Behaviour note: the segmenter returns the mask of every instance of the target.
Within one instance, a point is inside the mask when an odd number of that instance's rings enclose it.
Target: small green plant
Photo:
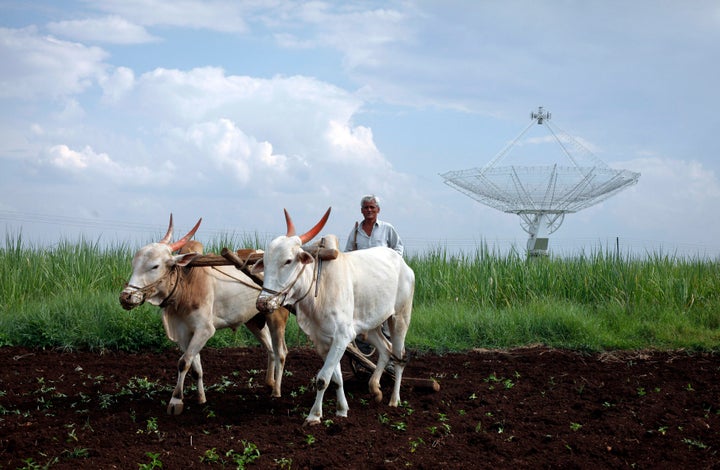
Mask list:
[[[406,431],[407,429],[407,424],[404,422],[397,422],[393,424],[391,424],[391,428],[392,428],[399,431]]]
[[[642,397],[646,395],[646,392],[644,388],[642,387],[638,387],[637,390],[637,395],[640,397]]]
[[[582,424],[576,423],[574,422],[570,424],[570,426],[571,430],[575,431],[579,431],[583,426]]]
[[[292,467],[292,458],[283,457],[278,459],[274,459],[275,462],[278,467],[282,469],[286,469],[290,470]]]
[[[158,453],[147,452],[145,455],[151,460],[147,463],[138,464],[140,470],[150,470],[163,467],[162,461],[159,458],[160,454]]]
[[[47,464],[43,465],[36,462],[32,458],[28,458],[21,461],[26,465],[17,469],[20,470],[42,470],[49,469],[52,465],[56,464],[59,460],[57,457],[53,457]]]
[[[74,424],[69,424],[65,426],[69,429],[66,441],[66,442],[70,443],[79,441],[77,436],[76,431]]]
[[[707,449],[708,447],[707,445],[702,442],[698,440],[688,438],[684,438],[683,440],[682,438],[682,442],[690,446],[695,447],[699,449]]]
[[[151,417],[146,421],[146,425],[145,429],[138,429],[137,434],[143,434],[156,437],[158,440],[162,440],[162,433],[160,433],[159,428],[156,417]]]
[[[216,448],[212,448],[206,450],[202,456],[201,454],[200,461],[203,463],[213,463],[220,462],[220,456],[217,451]]]
[[[89,450],[86,448],[81,448],[77,447],[72,450],[65,450],[63,453],[66,457],[71,459],[78,458],[87,458],[89,455]]]
[[[226,453],[226,457],[230,458],[236,465],[237,470],[244,469],[246,465],[252,463],[260,457],[260,452],[256,444],[242,439],[243,451],[240,453],[236,452],[232,449]]]
[[[422,445],[424,444],[424,443],[423,439],[418,437],[419,438],[413,439],[409,439],[410,447],[410,452],[413,453]]]
[[[312,445],[316,442],[316,438],[312,435],[311,434],[307,434],[305,438],[305,443],[308,445]]]

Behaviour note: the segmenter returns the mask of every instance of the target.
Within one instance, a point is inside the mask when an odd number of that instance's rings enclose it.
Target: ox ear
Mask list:
[[[264,261],[261,259],[254,263],[250,270],[251,274],[259,274],[263,272],[264,270]]]
[[[173,256],[174,261],[177,266],[185,267],[194,259],[200,254],[196,253],[185,253]]]
[[[303,264],[309,264],[313,263],[314,259],[313,256],[305,251],[301,251],[297,256],[298,261]]]
[[[181,248],[193,237],[195,233],[198,229],[201,223],[202,219],[201,217],[193,228],[182,238],[175,242],[170,245],[171,252],[175,252]]]
[[[331,210],[331,206],[321,219],[314,227],[304,234],[299,236],[302,244],[307,243],[315,237],[322,229],[325,225],[329,217]]]
[[[168,229],[165,236],[158,242],[161,244],[169,244],[172,238],[173,228],[173,216],[171,212],[170,217],[170,219]]]

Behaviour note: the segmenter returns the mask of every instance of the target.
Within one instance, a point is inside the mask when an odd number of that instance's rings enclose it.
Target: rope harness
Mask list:
[[[271,294],[270,301],[275,301],[276,299],[280,299],[279,305],[285,305],[285,300],[288,294],[300,278],[302,274],[307,266],[307,264],[303,264],[301,269],[290,284],[286,287],[278,291],[273,290],[265,287],[261,290],[270,294]],[[319,251],[313,256],[314,262],[313,273],[313,277],[307,291],[291,305],[293,307],[305,298],[310,292],[314,283],[317,281],[320,263],[321,261],[318,256]],[[315,294],[317,297],[317,288]]]
[[[153,292],[153,294],[157,291],[156,287],[169,278],[171,274],[175,273],[175,281],[169,293],[159,305],[162,308],[166,307],[170,302],[171,297],[173,296],[179,283],[179,277],[180,275],[178,271],[177,266],[173,266],[166,274],[157,280],[143,287],[136,286],[125,282],[125,288],[132,288],[136,292],[142,294],[142,303],[144,303],[149,293]]]
[[[262,291],[262,284],[250,283],[244,280],[234,276],[232,274],[222,271],[215,266],[211,266],[212,269],[229,278],[246,286],[259,291]],[[248,275],[242,268],[238,268],[245,274]]]

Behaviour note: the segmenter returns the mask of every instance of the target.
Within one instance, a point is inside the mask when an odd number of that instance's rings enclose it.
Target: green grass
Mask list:
[[[612,349],[682,349],[707,351],[720,349],[720,266],[716,260],[679,258],[654,254],[640,258],[620,257],[600,251],[570,258],[529,259],[518,253],[499,255],[481,247],[473,254],[451,255],[441,248],[407,259],[416,274],[415,307],[406,345],[411,349],[440,352],[484,348],[506,348],[534,344],[593,351]],[[165,337],[158,309],[148,304],[128,312],[119,307],[118,296],[130,273],[130,261],[136,248],[125,245],[102,247],[92,241],[62,242],[51,248],[28,247],[19,236],[6,236],[4,247],[0,248],[0,344],[47,348],[140,350],[174,347]],[[258,344],[245,328],[220,331],[208,344],[214,347],[242,346]],[[257,247],[263,244],[259,237],[239,240],[235,237],[224,237],[208,244],[207,252],[219,252],[222,247]],[[286,337],[290,347],[309,345],[308,340],[291,317]]]

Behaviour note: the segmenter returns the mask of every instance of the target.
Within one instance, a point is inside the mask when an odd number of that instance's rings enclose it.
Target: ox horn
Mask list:
[[[184,237],[170,245],[171,252],[175,252],[181,248],[192,238],[199,227],[202,220],[202,218],[200,218],[193,228],[187,233]]]
[[[287,210],[285,209],[284,208],[285,220],[286,218],[287,231],[286,235],[287,237],[291,237],[295,235],[296,231],[294,225],[290,216]]]
[[[303,244],[307,243],[315,237],[322,229],[325,225],[329,217],[332,208],[329,208],[319,222],[310,230],[299,237],[302,243]]]
[[[173,216],[171,212],[170,217],[170,219],[168,229],[166,234],[159,242],[159,243],[164,244],[169,244],[172,238],[173,228]]]

